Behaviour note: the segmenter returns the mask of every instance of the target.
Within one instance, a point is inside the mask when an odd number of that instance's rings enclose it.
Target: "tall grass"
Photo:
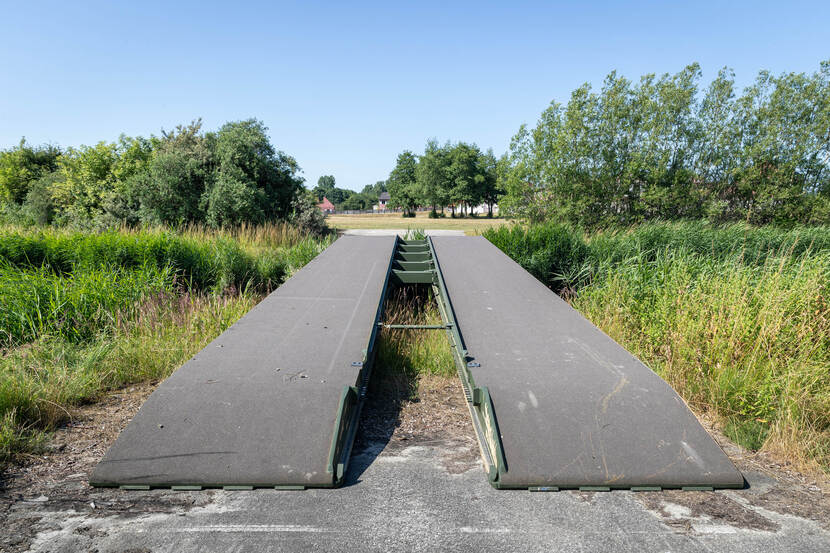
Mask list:
[[[93,339],[102,329],[114,327],[117,317],[130,317],[137,302],[150,295],[171,290],[173,281],[169,269],[150,266],[131,270],[114,267],[96,270],[84,269],[58,275],[44,266],[23,271],[0,259],[0,295],[3,305],[0,315],[0,346],[14,346],[31,341],[41,336],[56,335],[73,342]]]
[[[412,399],[417,397],[419,379],[430,376],[449,377],[455,375],[455,365],[445,332],[438,330],[406,329],[396,329],[384,328],[379,335],[376,362],[377,378],[390,382],[397,383],[401,397]],[[403,286],[390,291],[384,308],[383,323],[398,325],[426,325],[441,324],[441,318],[436,302],[428,288],[415,286]]]
[[[698,411],[713,415],[732,439],[749,448],[775,451],[796,462],[830,469],[830,281],[830,228],[779,230],[738,225],[716,228],[694,223],[650,224],[625,231],[585,234],[574,228],[552,225],[541,228],[503,230],[485,234],[538,277],[567,296],[573,306],[652,367]]]
[[[151,266],[161,269],[169,268],[181,284],[202,291],[220,291],[226,288],[251,288],[259,292],[266,292],[280,284],[288,274],[302,266],[331,243],[332,237],[320,239],[288,231],[280,223],[261,227],[244,227],[240,230],[225,229],[212,234],[199,227],[190,227],[179,233],[165,229],[113,230],[95,234],[76,231],[53,229],[25,229],[13,227],[0,227],[0,258],[19,268],[46,267],[58,273],[68,273],[80,268],[95,270],[111,267],[134,269]]]
[[[165,291],[145,299],[132,309],[131,316],[119,316],[114,331],[109,335],[96,340],[80,343],[49,336],[10,351],[0,358],[0,462],[8,461],[15,454],[35,450],[42,444],[44,433],[68,418],[72,407],[94,399],[105,391],[144,381],[164,378],[254,306],[258,298],[249,294],[223,295],[176,295]]]

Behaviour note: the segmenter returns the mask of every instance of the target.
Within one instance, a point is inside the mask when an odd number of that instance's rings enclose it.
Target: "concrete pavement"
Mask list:
[[[122,500],[169,502],[172,507],[138,515],[127,511],[116,514],[76,505],[51,510],[49,500],[15,516],[42,516],[31,552],[166,552],[393,551],[511,551],[669,552],[830,552],[830,531],[813,521],[768,510],[756,504],[777,482],[757,473],[745,473],[752,486],[749,490],[644,493],[624,492],[539,492],[495,490],[488,485],[477,458],[473,440],[466,442],[401,443],[371,444],[355,452],[347,486],[337,490],[275,491],[270,490],[181,492],[161,490],[145,492],[111,490],[99,502],[116,494]],[[190,497],[198,507],[188,507]]]

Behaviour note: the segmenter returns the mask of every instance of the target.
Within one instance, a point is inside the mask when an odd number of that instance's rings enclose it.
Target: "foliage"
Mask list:
[[[59,149],[53,146],[47,145],[36,147],[29,146],[22,138],[17,148],[0,151],[0,199],[13,203],[20,203],[28,194],[31,184],[57,168],[57,160],[61,153]]]
[[[762,70],[754,84],[736,98],[733,73],[724,68],[700,98],[698,87],[701,71],[696,63],[673,75],[645,75],[635,84],[612,71],[596,93],[586,84],[575,90],[566,106],[552,102],[532,130],[522,126],[512,141],[501,178],[507,194],[500,206],[511,214],[533,222],[554,219],[584,225],[626,224],[645,220],[707,217],[715,221],[745,220],[754,223],[828,222],[830,188],[830,60],[812,75],[790,73],[776,77]]]
[[[329,232],[324,216],[322,212],[314,201],[315,197],[304,194],[298,196],[292,204],[292,212],[289,218],[292,224],[296,226],[304,232],[316,236],[323,236]]]
[[[398,155],[396,166],[390,174],[387,184],[390,196],[390,205],[394,208],[402,208],[407,214],[414,213],[418,203],[418,198],[416,188],[416,172],[417,158],[411,151],[407,150]]]
[[[457,211],[472,214],[472,208],[482,203],[487,203],[491,217],[493,207],[501,195],[497,170],[497,162],[492,151],[483,152],[474,144],[460,142],[441,146],[434,139],[426,143],[424,154],[417,157],[407,150],[398,157],[398,164],[388,180],[392,207],[402,207],[410,214],[420,205],[432,207],[432,212],[449,205],[454,217]],[[401,180],[401,175],[407,176]],[[407,165],[401,166],[402,161]]]
[[[23,140],[18,147],[0,153],[0,199],[6,219],[23,224],[67,224],[80,228],[104,228],[142,223],[172,225],[206,223],[216,228],[244,223],[262,223],[286,218],[292,210],[292,202],[301,190],[302,181],[296,161],[273,147],[261,122],[252,119],[224,124],[217,132],[202,133],[200,120],[150,139],[121,136],[116,142],[69,148],[62,152],[52,146],[30,147]]]
[[[254,306],[259,298],[251,294],[209,295],[160,293],[146,296],[131,307],[129,316],[120,312],[110,332],[84,342],[67,341],[58,336],[44,336],[26,346],[14,349],[0,358],[0,463],[8,461],[21,452],[37,452],[44,442],[44,433],[69,418],[72,407],[95,399],[108,390],[120,388],[131,384],[164,378],[218,335]]]
[[[96,234],[53,230],[30,231],[12,228],[0,228],[0,263],[4,264],[4,274],[11,275],[6,286],[16,286],[22,297],[30,296],[27,304],[41,320],[49,318],[40,310],[50,308],[33,292],[55,286],[64,291],[89,272],[97,278],[103,273],[110,274],[113,287],[118,288],[118,278],[137,278],[132,272],[148,274],[138,287],[146,288],[150,278],[163,279],[165,290],[174,285],[195,291],[218,292],[229,288],[246,289],[260,293],[270,291],[281,283],[289,271],[297,266],[291,258],[293,250],[314,244],[315,255],[331,241],[310,238],[302,231],[298,234],[276,233],[280,240],[268,240],[275,227],[249,227],[242,235],[239,231],[211,233],[191,230],[177,233],[161,229],[134,231],[108,231]],[[80,295],[97,305],[94,294],[85,292]],[[23,318],[28,317],[26,310],[15,315]],[[258,242],[265,242],[266,246],[257,246]],[[59,301],[55,309],[62,308]]]

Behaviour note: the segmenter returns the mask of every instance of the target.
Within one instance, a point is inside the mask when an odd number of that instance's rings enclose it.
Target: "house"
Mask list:
[[[391,197],[388,192],[383,192],[379,195],[378,202],[378,210],[387,210],[387,204]]]
[[[324,196],[323,200],[316,206],[324,213],[333,213],[335,210],[335,206]]]

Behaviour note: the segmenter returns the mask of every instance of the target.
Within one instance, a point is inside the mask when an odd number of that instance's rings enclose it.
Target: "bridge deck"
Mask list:
[[[644,486],[670,488],[701,486],[714,487],[742,487],[743,477],[668,384],[495,247],[482,237],[433,237],[433,243],[459,329],[469,354],[480,367],[470,368],[476,386],[489,388],[506,463],[498,477],[498,487],[525,487],[544,486],[570,488],[593,486],[624,488]]]
[[[340,452],[351,445],[342,424],[335,440],[337,421],[351,413],[343,403],[355,402],[354,386],[359,385],[364,367],[356,364],[371,358],[365,354],[374,332],[396,241],[395,237],[346,237],[337,241],[167,379],[146,402],[96,468],[90,480],[96,486],[330,486],[338,484],[337,462],[346,462]]]

